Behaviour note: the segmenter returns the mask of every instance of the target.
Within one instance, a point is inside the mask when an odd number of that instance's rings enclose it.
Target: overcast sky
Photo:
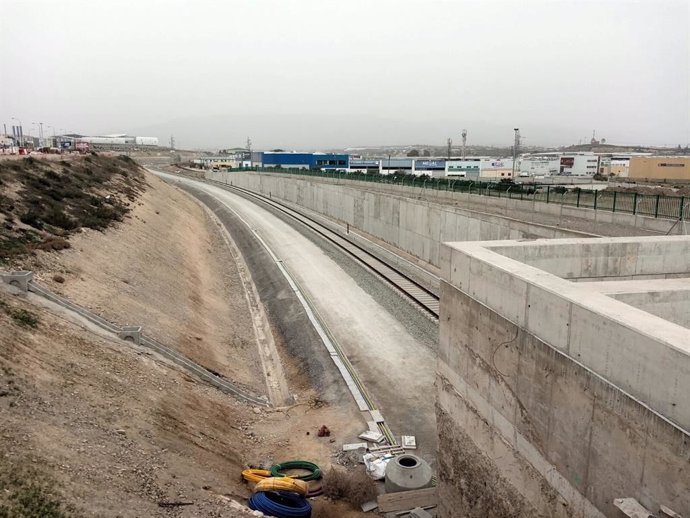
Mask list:
[[[468,128],[468,143],[510,145],[513,127],[520,127],[526,145],[561,145],[591,138],[593,128],[610,143],[684,146],[690,142],[690,0],[617,1],[379,0],[117,0],[0,0],[0,124],[16,124],[10,117],[21,119],[28,134],[34,121],[72,132],[87,134],[124,133],[158,137],[166,141],[172,133],[181,147],[232,147],[242,145],[249,134],[256,148],[309,149],[384,144],[425,143],[443,145],[450,135],[457,143],[462,128]]]

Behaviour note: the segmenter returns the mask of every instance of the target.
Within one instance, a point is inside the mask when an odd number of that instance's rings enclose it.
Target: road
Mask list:
[[[307,237],[271,212],[240,196],[213,185],[164,173],[155,172],[165,180],[203,191],[239,215],[259,234],[311,299],[319,313],[347,355],[393,431],[397,435],[416,435],[419,455],[435,465],[436,433],[434,406],[435,395],[434,386],[436,360],[434,351],[426,344],[421,343],[410,331],[410,322],[404,323],[365,288],[348,274],[339,263]],[[352,437],[342,439],[347,442],[357,440]],[[367,428],[363,420],[362,431]],[[420,313],[419,319],[427,319]]]

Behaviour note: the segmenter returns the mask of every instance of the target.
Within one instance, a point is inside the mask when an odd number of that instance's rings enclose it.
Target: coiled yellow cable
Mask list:
[[[242,477],[246,480],[250,482],[257,483],[264,479],[272,476],[270,470],[256,469],[246,469],[242,471]]]
[[[254,489],[255,492],[270,491],[290,491],[301,495],[306,496],[309,490],[308,482],[287,477],[271,477],[269,478],[265,478],[257,483]]]

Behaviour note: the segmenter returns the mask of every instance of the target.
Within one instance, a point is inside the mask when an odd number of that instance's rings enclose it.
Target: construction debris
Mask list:
[[[614,506],[618,508],[624,515],[630,518],[655,518],[653,514],[639,503],[635,498],[620,498],[614,500]]]
[[[422,489],[384,494],[378,496],[377,500],[380,512],[393,512],[413,509],[419,507],[436,506],[438,498],[436,487]]]
[[[366,467],[367,474],[375,480],[383,480],[385,477],[386,466],[393,456],[387,456],[381,457],[370,453],[368,453],[363,456],[363,460]]]
[[[384,435],[378,431],[368,430],[358,435],[358,437],[369,442],[380,443],[384,441],[385,439]]]
[[[383,423],[384,419],[382,415],[379,410],[370,410],[370,414],[372,419],[377,423]]]
[[[369,430],[375,432],[379,432],[379,428],[378,424],[374,421],[367,421],[367,426]]]
[[[361,448],[365,450],[366,450],[368,446],[367,443],[352,443],[348,444],[343,444],[343,448],[342,446],[343,451],[349,451],[358,450]]]
[[[416,440],[415,436],[408,435],[405,435],[401,436],[401,445],[403,449],[415,449],[417,448],[416,444]]]
[[[361,503],[361,508],[363,512],[368,512],[372,511],[378,507],[378,505],[376,501],[369,501],[362,504]]]

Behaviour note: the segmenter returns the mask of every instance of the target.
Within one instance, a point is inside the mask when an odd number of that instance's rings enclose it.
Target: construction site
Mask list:
[[[685,516],[690,515],[690,340],[688,294],[690,242],[684,220],[540,202],[333,177],[250,171],[206,172],[173,165],[170,157],[114,157],[91,155],[49,160],[17,157],[0,161],[3,281],[0,291],[0,392],[1,424],[0,509],[9,516],[247,516],[261,512],[270,516],[562,517]]]

